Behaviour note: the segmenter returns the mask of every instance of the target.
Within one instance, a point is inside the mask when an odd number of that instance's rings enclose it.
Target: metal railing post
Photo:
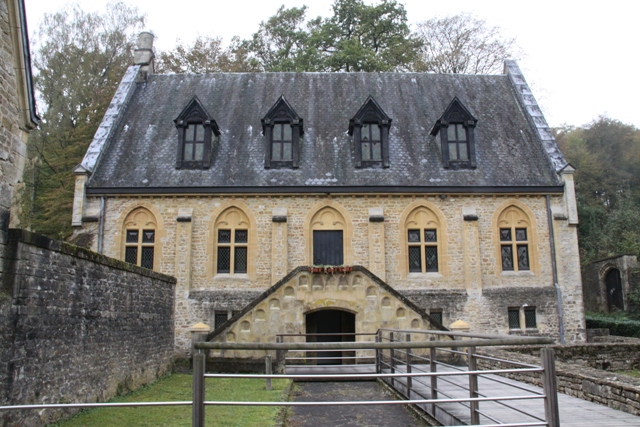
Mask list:
[[[381,349],[377,349],[375,350],[376,358],[376,373],[379,373],[378,374],[382,372],[382,365],[381,361],[382,355],[382,351]],[[378,329],[375,339],[377,343],[382,342],[382,331]]]
[[[478,378],[477,374],[469,374],[469,394],[470,398],[478,398]],[[471,401],[470,404],[471,425],[480,425],[479,406],[479,402],[475,401]],[[470,372],[477,370],[477,360],[475,356],[475,347],[468,347],[468,368]]]
[[[272,373],[272,369],[271,356],[266,354],[265,359],[265,374],[267,375],[271,375]],[[265,386],[267,391],[271,391],[272,389],[272,382],[271,378],[266,378],[266,382]]]
[[[205,369],[205,354],[200,350],[196,350],[193,356],[193,388],[192,411],[192,427],[204,427],[204,409],[205,387],[204,375]]]
[[[390,373],[395,373],[395,353],[393,348],[389,348],[390,356]],[[389,335],[389,339],[392,344],[394,341],[394,333],[390,331]],[[391,386],[395,388],[395,383],[394,378],[391,378]]]
[[[407,347],[406,352],[406,372],[410,374],[412,372],[411,363],[411,349]],[[406,379],[407,389],[407,397],[410,401],[411,397],[412,377],[408,376]],[[406,337],[406,341],[409,342],[411,341],[411,334],[407,332]]]
[[[285,372],[286,366],[282,365],[284,364],[284,354],[285,354],[284,350],[276,350],[276,366],[277,366],[276,370],[279,372]],[[277,336],[276,339],[276,343],[282,343],[283,341],[283,337],[281,336]],[[306,356],[306,351],[305,354]]]
[[[430,350],[430,372],[435,373],[437,370],[436,360],[437,356],[436,348],[432,347]],[[431,399],[436,400],[438,397],[437,386],[437,376],[433,375],[435,376],[431,376],[430,383],[431,381]],[[436,405],[434,402],[431,406],[432,410],[432,415],[435,416],[436,414]],[[433,335],[430,337],[430,341],[435,341],[435,337]]]
[[[560,425],[557,391],[557,382],[555,366],[555,358],[554,349],[547,347],[541,348],[541,363],[543,370],[542,376],[543,388],[545,396],[544,402],[545,404],[545,416],[549,427],[559,427]]]

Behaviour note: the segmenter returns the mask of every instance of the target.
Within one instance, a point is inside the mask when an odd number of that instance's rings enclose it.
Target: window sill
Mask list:
[[[214,275],[214,279],[217,280],[250,280],[248,274],[244,273],[237,274],[227,273],[218,273]]]
[[[441,273],[437,272],[417,273],[419,272],[411,272],[407,274],[406,278],[409,279],[415,279],[432,278],[430,279],[442,278],[444,277]]]
[[[533,272],[529,270],[524,270],[526,271],[503,271],[501,272],[501,276],[510,277],[531,277],[536,275]]]

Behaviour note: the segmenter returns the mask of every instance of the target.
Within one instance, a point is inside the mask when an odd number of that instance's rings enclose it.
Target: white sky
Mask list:
[[[640,127],[640,108],[634,104],[640,99],[640,86],[633,82],[633,76],[638,74],[640,59],[637,49],[640,2],[635,0],[611,0],[607,1],[583,0],[540,0],[536,1],[462,0],[450,1],[398,0],[405,5],[411,24],[435,17],[467,12],[487,21],[488,25],[501,27],[505,36],[515,37],[525,56],[519,64],[551,126],[566,124],[578,126],[586,124],[602,115]],[[125,0],[128,4],[137,6],[140,12],[147,14],[147,27],[156,35],[155,48],[162,50],[174,48],[177,37],[184,42],[192,41],[198,34],[220,36],[227,42],[235,35],[246,38],[256,31],[260,22],[273,15],[282,3],[287,7],[309,5],[308,17],[330,16],[332,0],[191,0],[185,3],[163,2],[156,0]],[[55,12],[67,4],[68,0],[25,0],[29,27],[32,35],[44,14]],[[103,10],[105,0],[78,0],[85,11]]]

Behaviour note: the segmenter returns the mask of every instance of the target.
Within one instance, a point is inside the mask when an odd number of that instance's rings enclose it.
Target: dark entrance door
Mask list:
[[[343,265],[343,234],[342,230],[313,230],[313,265]]]
[[[355,341],[355,335],[338,335],[341,334],[351,334],[355,333],[355,314],[349,312],[338,310],[320,310],[306,315],[306,333],[311,334],[337,334],[333,335],[307,336],[307,342],[346,342]],[[317,352],[317,364],[343,364],[341,357],[353,356],[354,352],[347,351],[343,352],[339,351],[333,351],[329,352]],[[353,363],[353,360],[345,360],[344,364]]]
[[[621,277],[620,273],[618,269],[611,269],[607,274],[605,279],[606,283],[607,295],[608,307],[610,311],[616,309],[620,310],[624,310],[624,306],[622,288]]]

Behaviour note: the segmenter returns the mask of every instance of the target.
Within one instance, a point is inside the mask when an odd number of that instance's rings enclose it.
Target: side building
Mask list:
[[[2,90],[0,90],[0,157],[0,283],[2,283],[3,267],[6,256],[12,201],[16,187],[21,180],[26,158],[26,144],[28,133],[38,125],[39,119],[36,113],[32,79],[28,35],[24,5],[23,0],[1,0],[0,5],[0,21],[1,33],[0,54],[2,58],[0,65],[0,79]]]
[[[276,332],[298,333],[335,330],[361,332],[384,326],[423,328],[464,320],[474,332],[549,335],[561,341],[583,340],[585,331],[576,227],[578,223],[573,177],[574,169],[566,162],[516,62],[506,61],[503,75],[457,75],[406,73],[226,73],[198,75],[156,75],[153,71],[152,34],[142,33],[135,64],[128,69],[82,163],[74,169],[77,176],[73,223],[80,233],[90,234],[93,250],[176,277],[176,348],[179,353],[189,352],[189,326],[201,321],[215,327],[218,338],[232,340],[273,340]]]

